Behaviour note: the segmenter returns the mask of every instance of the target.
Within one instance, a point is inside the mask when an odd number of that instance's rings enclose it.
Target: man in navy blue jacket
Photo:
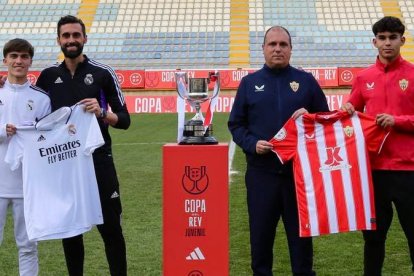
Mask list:
[[[265,60],[265,64],[263,68],[243,78],[238,89],[228,123],[229,130],[232,134],[234,142],[242,148],[246,156],[247,164],[245,179],[247,191],[247,199],[249,218],[251,254],[252,260],[251,265],[254,275],[272,275],[273,253],[273,248],[277,224],[281,216],[286,230],[293,275],[315,275],[313,268],[313,248],[311,238],[299,238],[298,216],[293,175],[291,164],[282,165],[275,154],[271,152],[272,146],[268,141],[274,136],[290,117],[296,118],[307,112],[314,112],[329,111],[326,98],[317,82],[311,74],[295,68],[289,65],[292,48],[291,37],[288,30],[280,26],[273,26],[266,32],[262,47]]]

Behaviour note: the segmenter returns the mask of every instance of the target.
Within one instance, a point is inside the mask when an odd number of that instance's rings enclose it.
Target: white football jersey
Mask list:
[[[46,126],[52,130],[44,130],[23,128],[19,129],[10,142],[5,161],[10,165],[11,169],[17,169],[22,163],[23,181],[23,192],[25,200],[24,210],[28,235],[30,240],[44,240],[65,238],[75,236],[90,230],[93,225],[102,224],[103,220],[98,189],[93,162],[92,154],[94,150],[104,144],[101,132],[96,118],[93,113],[85,112],[82,105],[76,105],[70,109],[65,108],[55,111],[38,122],[37,127]],[[69,116],[65,116],[65,112],[69,112]]]

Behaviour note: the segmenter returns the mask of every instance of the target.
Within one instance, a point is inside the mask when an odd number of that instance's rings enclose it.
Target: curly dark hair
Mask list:
[[[402,37],[405,31],[405,27],[399,18],[391,16],[385,16],[374,24],[372,27],[372,30],[375,36],[380,32],[389,32],[393,33],[397,31]]]

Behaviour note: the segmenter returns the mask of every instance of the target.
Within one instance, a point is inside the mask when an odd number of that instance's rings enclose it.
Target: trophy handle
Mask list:
[[[209,81],[214,81],[215,83],[215,84],[214,88],[213,93],[210,99],[213,99],[218,96],[220,89],[220,75],[218,71],[214,72],[209,72]]]
[[[176,87],[177,93],[180,97],[181,98],[185,100],[188,98],[188,92],[189,94],[188,87],[188,77],[187,72],[175,72],[176,83]]]

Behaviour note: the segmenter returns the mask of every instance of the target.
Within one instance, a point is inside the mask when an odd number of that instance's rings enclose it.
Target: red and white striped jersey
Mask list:
[[[295,120],[289,119],[284,126],[270,141],[273,145],[273,150],[278,156],[282,163],[293,160],[297,202],[298,206],[300,229],[300,237],[318,236],[318,235],[359,230],[371,230],[376,229],[374,199],[369,155],[378,153],[387,135],[386,131],[376,125],[374,118],[365,114],[356,112],[352,115],[342,111],[333,111],[324,113],[306,114]]]

